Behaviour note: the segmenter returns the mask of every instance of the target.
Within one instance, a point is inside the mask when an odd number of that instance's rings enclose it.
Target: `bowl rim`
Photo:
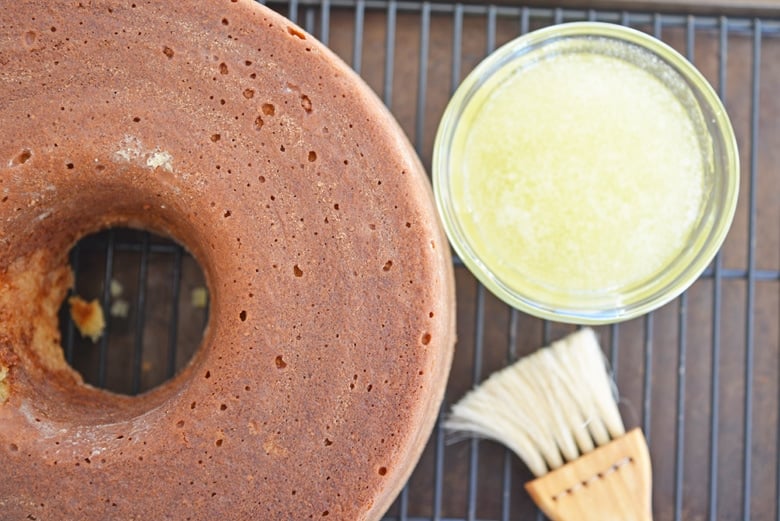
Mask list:
[[[514,308],[538,317],[559,322],[594,325],[619,322],[640,316],[660,307],[677,297],[698,279],[720,249],[730,228],[737,205],[740,171],[737,143],[731,123],[722,102],[716,92],[700,71],[675,49],[653,36],[629,27],[603,22],[569,22],[536,30],[509,41],[482,60],[466,77],[457,88],[444,111],[435,137],[432,161],[432,181],[436,206],[449,241],[459,258],[478,280],[496,296]],[[523,57],[530,51],[559,40],[585,37],[605,37],[611,40],[636,45],[658,57],[680,74],[694,94],[699,107],[706,108],[706,113],[713,117],[714,130],[710,132],[714,153],[723,158],[723,174],[716,176],[716,180],[725,179],[721,201],[715,202],[719,209],[717,217],[700,248],[686,265],[681,266],[675,276],[657,287],[652,286],[659,277],[654,277],[643,286],[651,288],[649,295],[634,302],[622,302],[616,306],[605,308],[577,305],[557,307],[534,299],[532,294],[521,294],[504,283],[491,271],[465,241],[467,235],[460,233],[449,190],[450,171],[449,166],[450,146],[457,129],[460,117],[476,94],[493,74]],[[663,273],[679,261],[678,257],[658,273]]]

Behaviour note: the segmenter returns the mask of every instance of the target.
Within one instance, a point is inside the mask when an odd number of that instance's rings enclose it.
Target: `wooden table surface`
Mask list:
[[[565,0],[561,2],[553,2],[549,0],[533,0],[525,5],[545,7],[564,7],[589,9],[643,11],[659,11],[692,14],[718,14],[742,16],[760,16],[775,17],[780,15],[780,3],[776,0],[621,0]],[[491,3],[508,4],[512,0],[499,0]]]

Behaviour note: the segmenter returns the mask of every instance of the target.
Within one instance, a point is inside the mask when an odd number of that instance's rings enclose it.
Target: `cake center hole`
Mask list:
[[[74,287],[60,309],[60,326],[65,357],[69,364],[82,375],[86,383],[120,394],[135,395],[150,390],[170,379],[191,360],[201,343],[209,312],[209,297],[203,272],[197,261],[176,241],[147,232],[123,228],[116,228],[84,237],[70,252],[70,261],[74,276]]]

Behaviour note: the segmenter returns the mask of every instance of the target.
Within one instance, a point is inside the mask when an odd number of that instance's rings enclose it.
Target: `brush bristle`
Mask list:
[[[537,477],[563,465],[625,433],[612,389],[603,354],[593,331],[586,328],[544,348],[495,373],[454,405],[444,425],[445,429],[454,432],[466,432],[498,441],[514,451]]]

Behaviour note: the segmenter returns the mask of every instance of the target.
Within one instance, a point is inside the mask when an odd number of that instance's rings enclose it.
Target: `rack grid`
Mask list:
[[[362,76],[395,115],[428,168],[437,123],[452,92],[475,64],[503,43],[536,28],[569,21],[594,20],[628,25],[663,39],[695,63],[715,87],[731,115],[740,148],[742,171],[739,205],[732,230],[714,262],[687,292],[656,312],[625,323],[597,328],[621,393],[621,411],[628,427],[641,426],[649,442],[654,469],[654,512],[656,520],[729,519],[780,520],[780,188],[780,102],[775,94],[780,90],[780,20],[757,18],[387,0],[269,0],[268,5],[296,22],[336,52]],[[170,377],[192,356],[208,314],[207,306],[193,305],[189,295],[204,284],[196,263],[179,245],[143,232],[112,230],[83,240],[71,254],[79,294],[101,294],[105,310],[119,297],[111,292],[111,280],[122,277],[130,314],[109,317],[108,332],[95,347],[81,340],[63,312],[66,357],[92,384],[130,394],[141,392]],[[388,520],[495,521],[544,519],[521,489],[530,474],[512,454],[493,443],[475,439],[451,445],[438,424],[413,475],[384,519]],[[454,401],[494,371],[571,330],[573,326],[538,320],[507,307],[485,290],[455,258],[459,341],[440,420]]]

